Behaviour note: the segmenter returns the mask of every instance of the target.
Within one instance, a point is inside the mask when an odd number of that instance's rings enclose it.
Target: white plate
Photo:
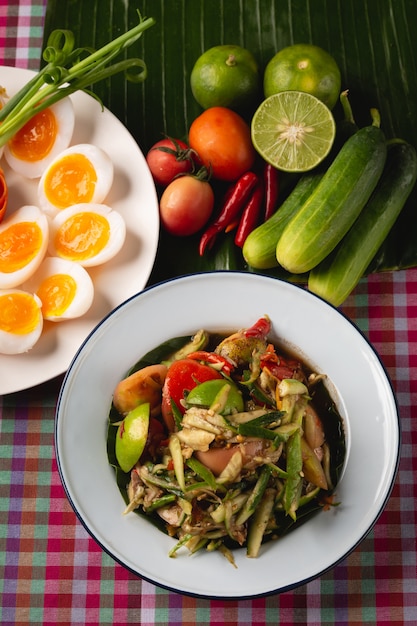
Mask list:
[[[106,108],[103,112],[99,103],[93,98],[84,93],[78,92],[72,96],[76,115],[76,121],[72,143],[91,143],[101,147],[109,154],[115,165],[114,183],[106,202],[123,215],[127,225],[127,237],[122,251],[112,260],[91,272],[95,287],[95,298],[90,311],[80,319],[59,323],[46,323],[41,339],[31,351],[22,355],[0,355],[0,395],[26,389],[48,380],[66,371],[78,347],[98,322],[112,309],[126,299],[143,289],[149,277],[155,258],[159,234],[159,220],[158,205],[155,187],[144,157],[136,142],[121,122]],[[29,181],[12,172],[3,157],[0,162],[5,172],[10,195],[8,213],[25,204],[37,204],[37,181]],[[0,67],[0,84],[6,88],[9,95],[13,94],[33,76],[32,71],[8,67]]]
[[[61,478],[71,504],[88,531],[114,559],[142,577],[165,588],[201,597],[246,598],[270,594],[289,589],[313,579],[345,558],[367,534],[383,510],[392,488],[399,459],[400,434],[397,407],[389,379],[376,353],[356,327],[337,310],[316,296],[297,286],[266,277],[236,272],[216,272],[185,277],[149,288],[120,306],[99,325],[83,345],[68,370],[59,397],[56,416],[56,451]],[[318,370],[327,374],[331,382],[330,390],[344,419],[347,439],[347,458],[342,478],[337,488],[338,507],[321,513],[282,539],[265,545],[257,559],[247,559],[244,549],[236,551],[237,570],[219,553],[184,554],[172,560],[167,554],[175,542],[135,513],[123,517],[124,502],[116,484],[113,470],[108,464],[106,450],[107,417],[115,385],[141,356],[167,339],[194,333],[199,329],[230,331],[251,325],[264,314],[270,315],[275,338],[285,339],[289,347],[294,347]]]

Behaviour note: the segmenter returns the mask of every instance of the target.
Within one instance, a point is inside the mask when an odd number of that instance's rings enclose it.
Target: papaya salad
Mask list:
[[[269,316],[262,316],[253,326],[230,334],[199,331],[193,336],[171,339],[144,356],[116,386],[109,415],[107,446],[108,460],[115,467],[117,483],[126,503],[125,513],[135,512],[148,518],[176,541],[168,555],[174,557],[183,546],[190,552],[219,550],[234,564],[233,549],[245,548],[248,557],[257,557],[263,543],[281,537],[319,511],[336,505],[335,490],[344,461],[345,447],[343,423],[325,383],[326,377],[313,371],[306,363],[286,352],[270,339],[272,332]]]

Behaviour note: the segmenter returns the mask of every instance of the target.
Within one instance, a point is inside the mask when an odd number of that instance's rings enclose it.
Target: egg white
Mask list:
[[[105,263],[115,256],[121,249],[124,243],[126,235],[126,225],[123,217],[109,206],[102,204],[78,204],[61,211],[50,223],[49,254],[55,256],[75,261],[84,267],[92,267]],[[72,217],[86,212],[90,212],[103,216],[108,223],[110,230],[110,235],[107,244],[94,256],[82,260],[70,254],[63,253],[56,244],[56,238],[61,229],[65,229],[65,226]],[[82,237],[82,233],[78,233],[78,237]]]
[[[43,318],[41,312],[41,301],[36,295],[28,293],[20,289],[0,290],[0,354],[8,354],[6,355],[20,354],[29,351],[37,342],[41,335],[43,327]],[[8,315],[7,309],[15,306],[15,294],[25,294],[32,302],[34,306],[35,314],[34,326],[33,330],[26,332],[18,332],[16,327],[10,322],[11,316]],[[5,324],[2,323],[5,319]],[[3,324],[6,327],[2,328]]]
[[[71,277],[76,282],[76,290],[73,298],[66,309],[60,313],[56,313],[47,314],[44,307],[42,311],[44,319],[55,322],[62,321],[79,317],[85,314],[91,306],[94,298],[94,287],[93,282],[89,274],[80,264],[67,260],[61,258],[48,256],[44,258],[40,266],[33,276],[27,282],[22,285],[22,288],[39,296],[42,302],[42,294],[40,290],[42,284],[45,280],[50,279],[59,274]],[[53,286],[57,291],[59,297],[59,289],[57,285]]]
[[[109,192],[113,182],[114,172],[114,165],[108,154],[102,149],[92,144],[78,144],[69,147],[58,155],[55,158],[44,171],[39,182],[38,191],[39,204],[44,211],[52,217],[72,205],[81,203],[85,201],[77,198],[64,206],[60,206],[52,199],[48,195],[48,186],[51,173],[59,163],[69,155],[74,154],[79,154],[84,156],[91,164],[95,172],[97,178],[93,195],[89,202],[94,203],[102,203]],[[64,179],[65,175],[60,177],[60,183],[62,190],[66,187]]]
[[[33,179],[40,177],[46,168],[52,161],[59,154],[69,146],[72,138],[75,122],[75,115],[72,101],[68,96],[49,107],[55,118],[57,129],[57,133],[55,137],[49,153],[42,158],[35,160],[30,160],[26,158],[21,158],[12,151],[10,142],[4,147],[4,156],[9,166],[16,172],[22,176]]]
[[[39,266],[43,259],[47,251],[49,234],[49,223],[47,218],[37,206],[31,205],[24,205],[4,219],[0,224],[0,256],[7,257],[7,250],[3,249],[2,244],[2,233],[15,224],[28,222],[37,224],[41,232],[41,244],[35,256],[21,267],[14,271],[5,271],[0,268],[0,289],[7,289],[15,287],[19,285],[33,274]],[[21,247],[25,247],[25,242],[23,238],[21,241]]]

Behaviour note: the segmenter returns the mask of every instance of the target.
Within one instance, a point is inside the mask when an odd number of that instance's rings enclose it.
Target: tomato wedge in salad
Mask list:
[[[222,376],[217,370],[210,366],[189,358],[174,361],[168,369],[162,392],[162,406],[161,411],[164,422],[169,432],[176,431],[174,414],[172,405],[174,404],[183,415],[186,408],[181,404],[184,399],[184,391],[190,391],[199,384],[209,380],[222,378]]]

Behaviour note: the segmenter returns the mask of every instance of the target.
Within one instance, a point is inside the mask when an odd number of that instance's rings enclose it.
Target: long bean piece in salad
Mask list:
[[[298,359],[284,355],[270,339],[271,325],[268,316],[263,316],[251,327],[224,337],[210,335],[202,329],[191,338],[178,338],[164,344],[138,362],[114,390],[112,407],[110,412],[107,445],[109,461],[116,469],[117,481],[126,501],[125,513],[136,512],[149,518],[176,541],[169,553],[172,558],[184,547],[191,553],[219,550],[234,564],[233,549],[244,547],[249,558],[258,557],[262,544],[280,537],[318,511],[334,504],[334,492],[343,463],[345,449],[342,421],[325,385],[325,376],[312,371]]]

